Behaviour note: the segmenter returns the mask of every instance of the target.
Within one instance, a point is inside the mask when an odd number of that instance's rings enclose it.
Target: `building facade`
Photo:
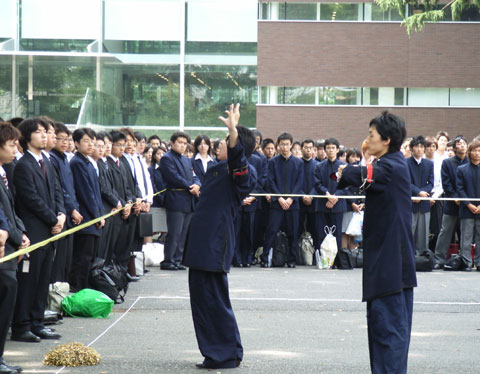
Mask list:
[[[469,10],[462,14],[462,22],[448,21],[426,25],[425,30],[408,36],[405,27],[400,26],[401,16],[395,11],[385,12],[372,2],[339,1],[335,3],[319,1],[292,1],[286,2],[260,1],[258,32],[258,69],[259,103],[257,107],[257,126],[267,136],[276,136],[281,130],[290,129],[298,139],[305,137],[321,138],[336,137],[346,146],[358,146],[365,136],[370,120],[386,108],[406,119],[408,135],[433,135],[440,129],[454,135],[460,133],[471,139],[480,133],[480,22],[479,10]],[[410,15],[423,9],[407,9]]]

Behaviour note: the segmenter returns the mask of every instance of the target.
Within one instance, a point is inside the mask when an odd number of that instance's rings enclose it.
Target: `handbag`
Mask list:
[[[354,212],[351,220],[349,224],[345,233],[346,235],[353,236],[358,236],[362,235],[362,229],[363,223],[364,213],[365,212],[362,211],[358,212]]]
[[[149,237],[153,235],[153,217],[151,213],[147,213],[143,212],[138,215],[137,224],[137,228],[138,236],[143,238],[145,237]]]
[[[298,265],[305,265],[310,266],[313,264],[314,250],[313,244],[313,240],[311,236],[308,232],[303,232],[298,242],[296,261]]]

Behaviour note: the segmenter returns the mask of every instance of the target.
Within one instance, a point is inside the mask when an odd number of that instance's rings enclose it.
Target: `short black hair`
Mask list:
[[[144,133],[137,131],[135,132],[134,133],[135,137],[138,142],[139,142],[145,139],[146,141],[146,137]]]
[[[68,136],[72,134],[70,130],[62,123],[58,122],[56,122],[55,124],[54,122],[55,134],[57,135],[60,133],[64,133],[68,135]]]
[[[21,135],[19,130],[12,125],[11,124],[11,123],[0,121],[0,147],[3,147],[6,143],[6,142],[10,140],[14,140],[15,141],[19,139]]]
[[[14,117],[10,119],[6,122],[10,122],[13,126],[18,128],[18,125],[25,119],[21,117]]]
[[[18,129],[21,133],[20,144],[23,149],[26,150],[28,149],[28,144],[31,140],[31,134],[38,130],[39,127],[43,127],[48,132],[49,126],[43,119],[36,117],[38,118],[25,119],[18,125]]]
[[[280,134],[277,139],[277,144],[278,144],[283,140],[289,140],[292,145],[293,145],[293,136],[290,134],[285,132],[281,134]]]
[[[191,142],[191,139],[189,135],[186,133],[182,131],[176,131],[171,135],[170,140],[173,143],[175,143],[178,138],[184,138],[186,139],[188,144],[192,143]]]
[[[413,137],[411,141],[410,140],[410,145],[409,145],[412,150],[413,148],[413,147],[421,144],[422,145],[425,147],[426,147],[426,140],[424,136],[420,135]]]
[[[275,143],[273,139],[269,138],[265,138],[262,142],[262,149],[264,149],[269,145],[267,144],[271,144],[275,145]]]
[[[208,150],[207,153],[209,154],[211,150],[211,145],[210,138],[206,135],[204,134],[200,134],[199,136],[198,134],[194,141],[194,151],[196,155],[199,152],[198,149],[199,146],[201,143],[203,139],[208,146]]]
[[[99,131],[101,132],[97,132],[96,135],[97,139],[101,139],[101,140],[105,141],[105,139],[111,140],[109,141],[112,142],[112,138],[110,134],[104,131]]]
[[[258,136],[260,139],[260,144],[262,143],[263,139],[262,133],[258,130],[256,129],[251,131],[253,132],[253,133],[256,138]]]
[[[76,129],[73,133],[73,138],[74,142],[80,142],[82,138],[86,135],[93,140],[94,139],[96,138],[96,134],[95,131],[90,128],[86,127],[81,127],[83,128]]]
[[[151,140],[155,139],[160,141],[161,143],[161,140],[159,136],[154,134],[155,135],[152,135],[148,138],[147,143],[150,143],[151,141]]]
[[[465,141],[465,142],[468,146],[468,142],[466,138],[462,135],[458,135],[451,141],[452,143],[453,149],[457,149],[456,148],[457,143],[461,141],[461,140]]]
[[[315,145],[314,139],[313,141],[311,138],[307,138],[303,140],[301,144],[302,149],[304,145],[308,143],[311,143],[314,147]]]
[[[328,138],[324,141],[323,146],[323,148],[326,149],[327,145],[335,145],[337,149],[340,149],[340,145],[339,141],[335,138]]]
[[[388,153],[391,153],[400,151],[401,146],[407,134],[405,123],[400,117],[393,114],[388,111],[384,111],[381,115],[371,120],[369,124],[369,127],[375,126],[376,131],[378,132],[382,140],[386,140],[390,139]]]
[[[249,159],[255,149],[256,145],[256,139],[254,133],[249,129],[243,126],[237,126],[238,137],[239,137],[243,145],[246,158]]]
[[[113,130],[110,132],[111,140],[112,138],[112,143],[115,143],[121,140],[125,140],[126,142],[126,135],[123,133],[117,130]]]

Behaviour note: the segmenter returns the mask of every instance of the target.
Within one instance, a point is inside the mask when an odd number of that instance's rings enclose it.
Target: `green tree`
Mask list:
[[[394,9],[399,12],[403,19],[402,24],[406,26],[409,35],[413,32],[423,30],[424,24],[426,22],[436,22],[444,20],[448,10],[451,12],[452,20],[457,21],[461,20],[462,12],[469,10],[474,9],[480,12],[480,0],[452,0],[445,4],[439,4],[439,0],[373,0],[384,10],[390,10]],[[410,15],[406,13],[406,5],[421,10]]]

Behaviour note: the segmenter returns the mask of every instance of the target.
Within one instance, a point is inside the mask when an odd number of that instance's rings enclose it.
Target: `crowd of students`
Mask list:
[[[113,216],[21,257],[0,264],[0,373],[14,373],[21,369],[6,364],[3,360],[3,349],[10,324],[12,328],[12,341],[39,342],[43,339],[60,339],[60,335],[43,324],[49,285],[56,282],[68,282],[72,292],[88,287],[88,277],[94,258],[102,258],[107,264],[115,260],[131,282],[139,280],[127,270],[131,252],[142,250],[142,245],[153,239],[139,237],[137,220],[140,214],[156,207],[165,208],[168,229],[164,239],[164,259],[159,268],[170,271],[185,270],[182,259],[190,222],[196,206],[202,198],[202,185],[210,168],[217,163],[220,141],[211,141],[207,135],[199,135],[192,141],[187,133],[175,131],[167,143],[154,134],[147,139],[144,134],[127,127],[108,132],[97,132],[85,127],[72,132],[63,124],[46,117],[29,119],[16,118],[0,123],[0,171],[3,181],[0,185],[0,257],[48,238],[63,231],[111,212]],[[356,243],[345,233],[352,215],[365,207],[358,188],[337,189],[336,173],[341,165],[362,163],[362,153],[356,149],[346,149],[334,138],[315,141],[310,138],[297,143],[289,133],[281,133],[277,139],[263,139],[260,131],[255,131],[256,149],[249,159],[249,168],[255,171],[257,181],[254,193],[264,193],[265,197],[250,196],[244,199],[239,211],[232,212],[235,222],[235,252],[232,265],[236,267],[270,266],[269,255],[278,231],[285,231],[289,244],[289,252],[286,261],[288,267],[295,268],[298,239],[305,230],[312,235],[314,248],[318,248],[325,237],[325,226],[336,226],[335,234],[338,248],[354,248]],[[474,264],[480,272],[480,201],[438,201],[440,197],[480,199],[480,138],[469,143],[462,135],[451,140],[446,132],[440,132],[434,137],[416,136],[407,140],[402,147],[411,175],[412,197],[429,197],[427,201],[413,199],[412,226],[416,252],[420,254],[429,248],[435,252],[435,268],[444,268],[449,245],[459,239],[464,271],[471,271]],[[477,243],[473,261],[471,253],[472,243]],[[281,195],[300,194],[302,198]],[[354,196],[350,199],[338,198],[343,195]],[[309,195],[324,195],[321,199]]]

